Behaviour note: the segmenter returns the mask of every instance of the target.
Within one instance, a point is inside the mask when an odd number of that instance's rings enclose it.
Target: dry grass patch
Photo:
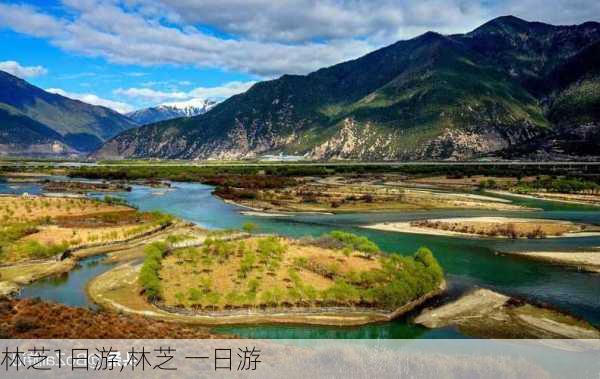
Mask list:
[[[391,185],[375,181],[358,181],[351,178],[338,179],[336,180],[314,180],[307,182],[303,182],[291,187],[268,189],[239,189],[228,187],[217,190],[216,194],[222,198],[236,202],[249,207],[269,211],[296,212],[355,212],[405,210],[459,208],[519,210],[524,208],[501,201],[496,201],[492,198],[482,199],[472,195],[459,193],[451,194],[406,188],[398,185]]]
[[[513,219],[503,218],[482,217],[482,218],[423,220],[414,221],[410,223],[413,227],[434,229],[452,232],[493,237],[524,238],[529,238],[531,239],[561,236],[570,233],[577,233],[586,230],[588,226],[563,221],[545,220]]]
[[[99,201],[82,198],[30,196],[0,196],[0,222],[4,223],[13,222],[25,222],[49,218],[84,216],[101,213],[131,211],[130,207],[119,205],[107,204]]]
[[[142,213],[122,204],[110,204],[96,200],[77,198],[33,197],[28,196],[12,197],[0,197],[0,264],[7,264],[35,259],[42,259],[60,256],[68,250],[84,246],[103,244],[126,240],[145,233],[171,222],[171,216],[154,213]]]
[[[160,305],[184,309],[197,309],[220,310],[240,308],[305,307],[364,307],[393,310],[407,303],[438,289],[443,279],[442,269],[428,249],[420,249],[413,258],[398,255],[386,256],[380,253],[378,247],[366,238],[343,232],[333,232],[319,239],[298,240],[276,237],[256,237],[231,241],[207,238],[203,247],[171,250],[165,244],[156,244],[148,248],[147,257],[140,273],[140,283],[148,298]]]

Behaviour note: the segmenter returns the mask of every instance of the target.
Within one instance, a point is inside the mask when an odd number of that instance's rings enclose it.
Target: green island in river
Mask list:
[[[174,248],[167,243],[155,243],[145,248],[146,257],[141,265],[125,265],[101,275],[90,284],[88,292],[96,302],[121,311],[143,314],[157,318],[214,325],[271,322],[335,325],[358,325],[371,322],[387,321],[400,316],[432,297],[442,292],[445,287],[443,271],[431,252],[425,248],[420,249],[411,257],[396,255],[383,255],[377,245],[365,238],[341,231],[335,231],[318,238],[292,239],[273,236],[256,236],[241,234],[208,236],[201,247]]]

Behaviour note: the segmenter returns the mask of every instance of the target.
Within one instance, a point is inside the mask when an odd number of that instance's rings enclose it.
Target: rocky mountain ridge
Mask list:
[[[493,20],[469,33],[445,36],[432,31],[410,40],[398,42],[357,59],[319,70],[307,75],[285,75],[275,80],[259,82],[243,94],[234,96],[200,116],[161,122],[125,132],[107,142],[94,156],[99,157],[147,157],[193,159],[228,159],[251,158],[267,154],[301,155],[314,159],[404,160],[440,159],[461,160],[489,156],[517,157],[519,147],[536,141],[542,150],[549,138],[560,135],[566,138],[585,126],[587,136],[595,136],[599,125],[596,65],[588,63],[595,58],[588,50],[600,41],[600,24],[591,22],[573,26],[555,26],[506,16]],[[555,77],[562,69],[574,74],[569,83],[562,83]],[[577,109],[564,117],[557,117],[567,109]]]
[[[217,103],[217,101],[201,99],[192,99],[187,101],[166,103],[134,111],[126,114],[131,119],[140,125],[145,125],[157,122],[183,117],[191,117],[203,114],[213,108]]]

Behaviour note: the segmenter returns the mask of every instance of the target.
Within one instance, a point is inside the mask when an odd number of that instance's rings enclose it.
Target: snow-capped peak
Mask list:
[[[205,113],[214,107],[217,103],[216,101],[197,98],[179,102],[170,102],[161,104],[156,106],[135,111],[128,114],[129,117],[140,124],[147,124],[175,118],[188,117],[193,117]]]
[[[181,116],[190,117],[207,112],[209,110],[217,103],[215,101],[196,98],[185,101],[179,102],[171,102],[160,104],[157,108],[163,109],[167,109],[171,111],[175,109],[181,113]]]
[[[159,105],[161,106],[170,107],[179,109],[194,108],[208,108],[213,106],[217,103],[215,101],[198,98],[194,98],[189,100],[178,102],[168,102]]]

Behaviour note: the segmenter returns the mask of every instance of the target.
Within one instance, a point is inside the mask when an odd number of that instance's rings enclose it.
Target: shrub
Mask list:
[[[429,272],[431,272],[436,280],[442,280],[444,275],[442,267],[440,265],[433,255],[430,249],[424,247],[419,248],[414,257],[415,261],[422,263],[427,268]]]
[[[10,251],[12,255],[23,258],[44,259],[64,254],[68,248],[68,243],[42,245],[40,242],[32,240],[18,242],[10,246]]]
[[[360,297],[359,295],[359,291],[352,285],[343,280],[340,279],[336,280],[334,285],[325,290],[323,296],[326,302],[333,305],[350,305],[354,302],[358,301]]]
[[[239,275],[242,278],[246,278],[248,274],[252,270],[254,265],[256,261],[256,256],[253,252],[249,251],[244,254],[244,256],[240,262]]]
[[[163,242],[155,242],[149,245],[144,248],[145,258],[139,276],[139,282],[147,298],[151,301],[160,299],[161,293],[161,286],[159,274],[162,258],[168,249],[168,245]]]
[[[193,302],[195,302],[199,301],[202,297],[203,294],[202,293],[199,289],[195,288],[190,288],[188,291],[188,299]]]
[[[328,236],[342,243],[344,246],[363,253],[367,258],[371,258],[374,255],[380,252],[379,246],[365,237],[356,235],[348,232],[340,231],[333,231],[328,234]]]
[[[257,229],[257,225],[251,222],[247,222],[243,224],[242,229],[247,233],[251,234]]]

